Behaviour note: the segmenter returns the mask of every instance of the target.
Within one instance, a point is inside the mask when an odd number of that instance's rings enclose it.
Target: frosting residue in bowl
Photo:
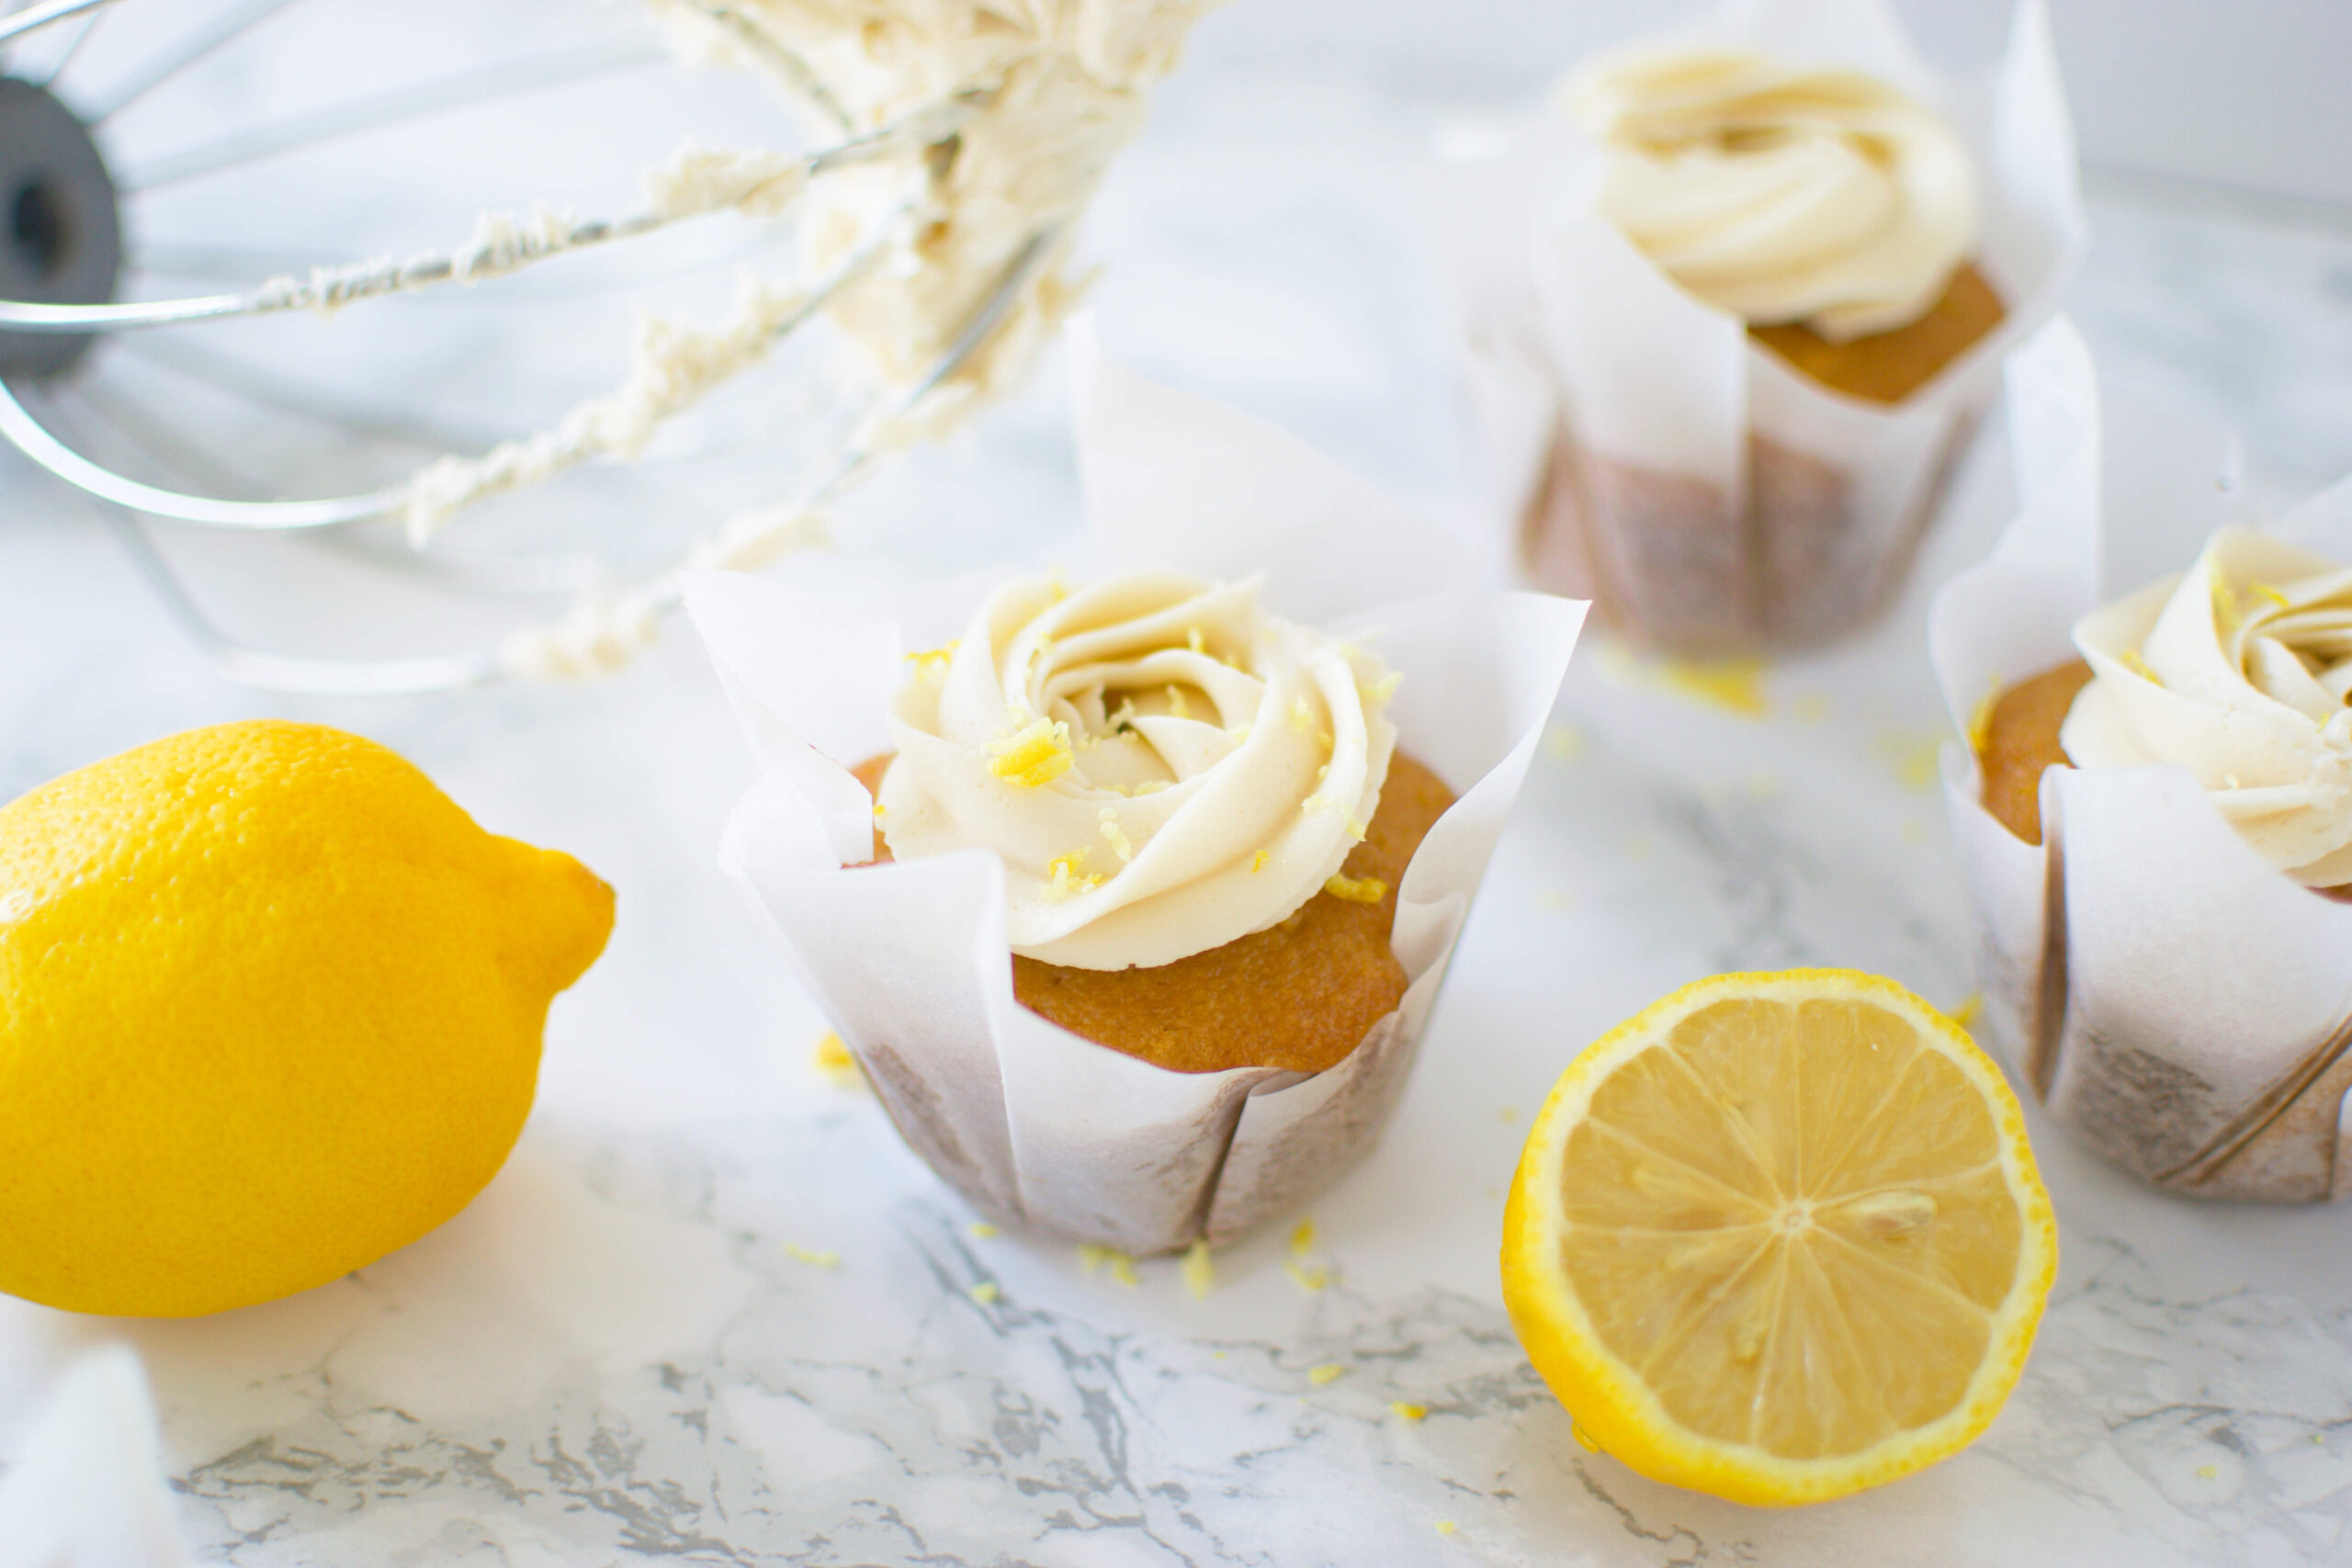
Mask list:
[[[1384,708],[1398,680],[1373,655],[1266,612],[1255,581],[1223,585],[1172,572],[1138,572],[1068,592],[1054,579],[1023,579],[991,593],[956,644],[917,656],[888,716],[897,753],[877,791],[878,825],[895,858],[907,859],[978,846],[1001,856],[1008,873],[1008,937],[1015,953],[1064,966],[1106,970],[1170,963],[1281,922],[1334,877],[1375,812],[1396,736]]]
[[[1979,239],[1978,178],[1968,149],[1939,115],[1884,83],[1850,70],[1805,65],[1735,47],[1643,48],[1600,58],[1572,74],[1560,94],[1563,110],[1604,149],[1597,210],[1690,293],[1757,326],[1801,321],[1834,343],[1901,327],[1919,319],[1934,305]]]
[[[2070,708],[2059,739],[2070,761],[2084,767],[2171,763],[2190,771],[2222,813],[2267,862],[2309,886],[2335,886],[2352,881],[2352,570],[2249,528],[2217,531],[2189,570],[2092,613],[2076,624],[2073,638],[2096,674]]]

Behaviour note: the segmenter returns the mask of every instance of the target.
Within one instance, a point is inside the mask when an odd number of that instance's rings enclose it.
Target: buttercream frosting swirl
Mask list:
[[[1605,152],[1597,210],[1689,292],[1756,325],[1803,321],[1832,342],[1899,328],[1927,313],[1978,240],[1978,180],[1968,149],[1939,117],[1886,84],[1851,70],[1809,66],[1733,47],[1652,47],[1605,57],[1577,71],[1564,86],[1562,107]]]
[[[1221,585],[1170,572],[1139,572],[1067,592],[1054,579],[1016,581],[989,595],[956,644],[919,656],[888,717],[897,752],[876,795],[881,831],[894,856],[906,859],[977,846],[999,854],[1007,868],[1009,939],[1016,954],[1091,970],[1164,964],[1281,922],[1334,877],[1375,813],[1396,735],[1383,710],[1396,681],[1374,656],[1265,612],[1256,581]]]
[[[2096,673],[2069,710],[2059,738],[2068,759],[2082,768],[2170,762],[2191,772],[2222,814],[2267,862],[2309,886],[2333,886],[2352,881],[2352,570],[2249,528],[2224,528],[2214,535],[2190,570],[2092,613],[2076,624],[2073,639]]]

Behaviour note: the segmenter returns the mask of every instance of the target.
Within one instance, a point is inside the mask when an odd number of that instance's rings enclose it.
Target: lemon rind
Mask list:
[[[1502,1285],[1509,1313],[1537,1369],[1571,1416],[1579,1438],[1650,1478],[1754,1506],[1782,1506],[1830,1500],[1892,1481],[1948,1457],[1973,1441],[1999,1413],[2018,1380],[2056,1271],[2057,1242],[2055,1216],[2026,1139],[2023,1110],[1998,1067],[1951,1019],[1894,982],[1859,971],[1807,969],[1725,975],[1684,987],[1600,1036],[1563,1072],[1535,1120],[1506,1205]],[[2020,1268],[1991,1319],[1991,1341],[1962,1400],[1949,1414],[1852,1455],[1798,1461],[1691,1432],[1670,1416],[1635,1371],[1603,1347],[1581,1303],[1548,1261],[1545,1243],[1566,1225],[1560,1184],[1565,1125],[1582,1119],[1599,1085],[1614,1069],[1700,1008],[1734,996],[1793,1000],[1859,994],[1883,1003],[1919,1027],[1923,1040],[1950,1058],[1994,1105],[1999,1131],[2003,1170],[2021,1201]]]

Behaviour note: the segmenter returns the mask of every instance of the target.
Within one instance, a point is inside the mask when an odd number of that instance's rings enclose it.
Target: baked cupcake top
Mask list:
[[[1978,178],[1969,151],[1941,118],[1888,85],[1851,70],[1810,66],[1730,46],[1648,47],[1607,55],[1577,71],[1562,87],[1561,107],[1605,152],[1597,210],[1690,293],[1755,325],[1802,322],[1833,343],[1909,325],[1930,310],[1979,241]]]
[[[1280,923],[1335,876],[1375,813],[1396,735],[1383,710],[1399,681],[1374,656],[1265,612],[1256,581],[1224,585],[1172,572],[1139,572],[1069,592],[1055,579],[1016,581],[989,596],[956,643],[910,657],[912,668],[888,716],[897,753],[877,791],[877,822],[893,856],[907,859],[978,846],[1000,855],[1007,869],[1009,940],[1014,953],[1069,968],[1109,969],[1165,964]]]
[[[2168,762],[2187,769],[2250,845],[2269,863],[2306,886],[2330,887],[2352,881],[2352,570],[2256,531],[2227,527],[2214,535],[2191,570],[2094,612],[2076,624],[2073,639],[2095,673],[2069,710],[2059,738],[2068,759],[2083,768]]]

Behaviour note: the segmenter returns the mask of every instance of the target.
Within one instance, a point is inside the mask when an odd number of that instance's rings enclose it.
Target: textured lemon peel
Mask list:
[[[836,1250],[811,1248],[793,1242],[786,1242],[782,1245],[782,1250],[794,1260],[811,1267],[826,1269],[837,1269],[842,1262],[842,1255]]]
[[[1324,891],[1335,897],[1345,901],[1370,905],[1378,903],[1386,896],[1387,885],[1382,879],[1375,877],[1351,878],[1343,874],[1335,874],[1324,883]]]
[[[1270,852],[1262,848],[1254,852],[1250,868],[1253,874],[1262,872],[1270,857]]]
[[[1098,815],[1100,831],[1123,864],[1133,860],[1133,846],[1120,825],[1115,809],[1109,807],[1101,807]]]
[[[1339,1363],[1322,1363],[1308,1369],[1306,1375],[1311,1385],[1318,1387],[1326,1386],[1345,1375],[1349,1370],[1345,1365]]]
[[[1427,1406],[1421,1404],[1400,1401],[1391,1401],[1387,1407],[1390,1412],[1404,1421],[1417,1423],[1426,1418],[1428,1412]]]

